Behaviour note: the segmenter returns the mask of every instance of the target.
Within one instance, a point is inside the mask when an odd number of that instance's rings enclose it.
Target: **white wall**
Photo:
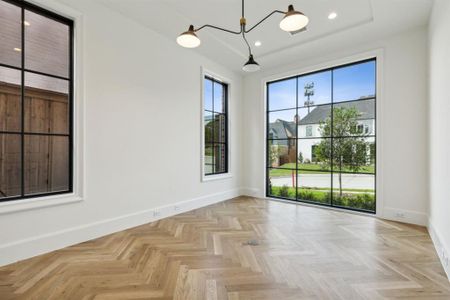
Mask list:
[[[244,77],[245,116],[244,123],[246,130],[244,134],[245,149],[244,158],[244,186],[247,194],[264,197],[264,153],[260,150],[265,148],[264,133],[264,101],[263,83],[264,79],[282,77],[329,66],[333,62],[345,62],[345,57],[357,56],[361,53],[381,49],[383,55],[379,62],[382,68],[380,87],[382,91],[378,101],[378,158],[379,162],[378,175],[378,201],[381,205],[378,210],[378,215],[386,218],[425,225],[427,221],[428,197],[428,179],[427,144],[428,140],[427,109],[428,66],[427,61],[427,28],[419,28],[388,38],[374,41],[366,44],[349,47],[339,41],[339,36],[333,37],[335,41],[315,42],[304,46],[297,56],[292,58],[295,63]]]
[[[87,0],[61,0],[64,4],[81,13],[83,21],[82,43],[83,47],[78,55],[83,67],[84,95],[77,95],[84,100],[85,119],[83,126],[85,130],[85,196],[82,202],[37,209],[0,214],[0,265],[128,227],[150,221],[154,216],[150,209],[193,199],[199,200],[187,206],[193,207],[198,203],[208,203],[238,196],[242,171],[240,173],[242,80],[241,76],[189,50],[176,46],[175,39],[169,40],[106,8]],[[232,178],[218,181],[201,183],[200,165],[201,153],[200,145],[201,99],[200,78],[201,66],[231,80],[230,97]],[[51,8],[54,1],[37,1]],[[168,207],[163,213],[171,213],[172,207]]]
[[[446,0],[436,0],[429,28],[430,48],[430,156],[430,230],[437,247],[438,253],[441,257],[444,266],[450,279],[450,269],[448,263],[450,252],[450,174],[450,99],[450,1]]]

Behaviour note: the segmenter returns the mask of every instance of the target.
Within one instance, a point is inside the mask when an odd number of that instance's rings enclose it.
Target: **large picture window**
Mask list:
[[[375,213],[376,207],[376,167],[376,145],[376,58],[364,61],[267,83],[267,161],[267,196]]]
[[[205,76],[203,85],[204,89],[204,93],[203,97],[204,101],[203,113],[204,139],[204,175],[208,176],[228,173],[228,85],[218,80],[208,76]]]
[[[23,1],[0,1],[0,201],[5,201],[72,192],[73,130],[73,21]]]

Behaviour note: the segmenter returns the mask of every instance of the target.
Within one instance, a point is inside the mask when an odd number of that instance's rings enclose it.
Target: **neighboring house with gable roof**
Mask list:
[[[320,126],[331,114],[331,104],[314,107],[312,111],[299,121],[298,130],[298,135],[300,139],[298,143],[298,153],[302,153],[303,159],[306,161],[314,162],[315,160],[314,149],[315,145],[320,144],[322,136],[320,132]],[[375,123],[375,102],[372,100],[366,100],[362,98],[366,101],[358,101],[333,104],[335,108],[355,108],[360,112],[360,116],[358,118],[357,132],[362,135],[367,136],[366,141],[372,144],[376,141],[374,137],[376,128]]]

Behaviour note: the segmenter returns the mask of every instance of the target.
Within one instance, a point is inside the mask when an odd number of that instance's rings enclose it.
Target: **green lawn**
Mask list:
[[[319,171],[328,171],[321,166],[323,165],[315,164],[298,164],[299,174],[321,174],[325,173]],[[270,169],[270,177],[279,177],[292,176],[292,170],[276,169]],[[357,172],[361,173],[374,174],[375,169],[373,165],[369,166],[365,166],[363,167]],[[281,168],[292,169],[296,168],[296,163],[289,163],[281,166]],[[348,167],[344,167],[341,171],[348,172],[352,172]],[[334,172],[338,172],[338,170],[334,168]]]

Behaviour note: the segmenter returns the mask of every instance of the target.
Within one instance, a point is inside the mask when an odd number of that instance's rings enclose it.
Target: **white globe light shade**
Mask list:
[[[177,43],[181,46],[187,48],[194,48],[198,47],[201,43],[200,39],[195,34],[192,24],[189,28],[189,30],[183,33],[177,37]]]
[[[289,32],[297,31],[302,29],[306,27],[307,26],[309,22],[309,18],[302,13],[297,11],[295,11],[290,7],[284,18],[281,21],[279,25],[282,30]]]

